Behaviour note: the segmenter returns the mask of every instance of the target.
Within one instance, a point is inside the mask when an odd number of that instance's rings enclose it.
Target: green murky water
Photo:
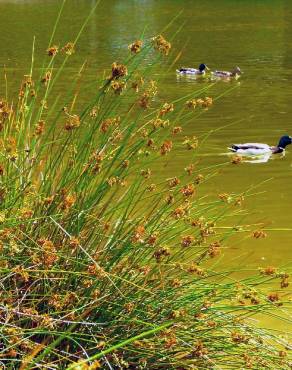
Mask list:
[[[233,91],[221,98],[210,110],[188,125],[186,135],[198,135],[234,122],[240,121],[213,134],[202,149],[202,165],[207,166],[223,162],[228,159],[222,155],[231,142],[266,142],[275,145],[282,134],[292,134],[292,3],[287,1],[270,1],[226,0],[205,2],[194,0],[104,0],[90,21],[78,46],[78,52],[72,57],[71,68],[76,70],[86,59],[88,71],[94,75],[100,73],[122,54],[129,43],[139,36],[146,26],[146,35],[152,36],[160,32],[167,23],[182,10],[181,14],[176,22],[177,28],[183,26],[172,45],[178,50],[183,50],[182,58],[162,82],[167,100],[178,98],[210,83],[206,78],[197,80],[177,78],[174,68],[182,65],[195,67],[203,61],[212,69],[230,69],[238,64],[245,73],[239,81],[226,82],[220,81],[212,88],[210,95],[215,96],[232,87],[237,87]],[[246,201],[251,214],[247,222],[263,222],[268,229],[286,228],[286,231],[269,231],[266,239],[256,240],[249,237],[233,244],[227,254],[235,263],[255,266],[271,264],[285,266],[291,257],[292,218],[291,214],[292,182],[292,145],[284,158],[276,158],[265,163],[255,164],[244,163],[238,166],[229,166],[223,169],[219,177],[204,186],[208,193],[241,192],[270,178],[255,190],[261,194]],[[36,36],[36,56],[41,55],[46,47],[61,0],[0,0],[0,67],[5,67],[10,81],[17,81],[25,73],[30,62],[32,38]],[[62,21],[56,35],[59,45],[68,42],[77,34],[84,19],[95,2],[90,0],[68,0]],[[176,161],[171,163],[171,172],[189,163],[184,153],[178,153]],[[0,78],[1,95],[5,94],[3,72]],[[161,71],[156,71],[158,78]]]

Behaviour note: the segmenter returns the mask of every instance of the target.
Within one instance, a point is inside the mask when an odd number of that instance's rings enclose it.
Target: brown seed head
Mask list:
[[[55,56],[58,52],[59,47],[55,45],[50,47],[47,49],[47,54],[50,56]]]
[[[142,47],[143,43],[141,40],[137,40],[133,42],[133,43],[128,46],[128,48],[132,53],[136,54],[140,52]]]
[[[42,84],[43,83],[46,87],[48,83],[51,79],[52,74],[51,73],[50,71],[47,71],[41,80]]]
[[[140,243],[144,242],[144,238],[146,231],[144,226],[142,225],[140,225],[136,227],[132,236],[132,239],[131,239],[133,243]]]
[[[68,131],[70,131],[79,127],[81,122],[80,119],[81,118],[77,115],[69,115],[69,116],[65,124],[65,129]]]
[[[126,83],[123,81],[117,81],[115,80],[111,82],[111,88],[114,92],[117,95],[121,95],[121,94],[126,87]]]
[[[208,255],[212,258],[216,257],[217,256],[221,253],[221,246],[219,242],[215,242],[211,244],[210,243],[208,250]]]
[[[189,197],[195,194],[195,188],[193,184],[187,184],[189,185],[185,185],[180,191],[185,197]]]
[[[171,151],[172,147],[172,141],[168,140],[165,140],[162,145],[161,144],[160,151],[161,155],[165,155]]]
[[[193,236],[189,235],[182,237],[181,244],[182,247],[187,247],[191,246],[194,241],[195,238]]]
[[[271,302],[275,302],[279,301],[280,297],[279,299],[279,294],[277,293],[270,293],[269,295],[268,293],[267,299]]]
[[[72,55],[75,51],[75,46],[73,42],[69,42],[63,46],[61,50],[61,51],[67,55]]]
[[[265,238],[267,237],[267,233],[261,230],[257,230],[253,232],[252,236],[257,239],[261,238]]]
[[[175,135],[182,132],[182,127],[180,126],[175,126],[177,127],[173,127],[172,132],[174,135]]]
[[[112,65],[112,74],[111,78],[113,79],[117,79],[121,77],[127,76],[128,72],[127,67],[125,65],[115,62]]]
[[[152,43],[154,47],[154,49],[160,52],[165,55],[168,55],[171,48],[171,46],[170,42],[166,41],[164,37],[162,35],[158,35],[158,36],[152,38]]]
[[[174,108],[174,106],[171,102],[171,104],[167,103],[165,103],[162,107],[160,111],[159,112],[159,116],[163,116],[168,113],[173,112]]]
[[[171,188],[175,187],[180,184],[180,180],[176,177],[172,178],[168,181],[168,183],[169,187]]]
[[[45,122],[44,120],[40,120],[40,122],[39,120],[35,127],[35,131],[34,132],[36,136],[41,136],[39,135],[43,134],[43,133],[45,129]]]
[[[259,268],[260,274],[270,276],[268,275],[272,275],[276,274],[277,270],[274,266],[268,266],[264,268],[260,268],[260,270]]]
[[[242,162],[243,161],[243,157],[238,155],[236,155],[231,158],[231,163],[234,164],[238,164]]]

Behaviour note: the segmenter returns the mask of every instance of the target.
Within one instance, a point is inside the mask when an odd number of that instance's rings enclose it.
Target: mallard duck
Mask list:
[[[199,75],[203,75],[205,74],[205,70],[209,70],[209,68],[204,64],[200,64],[198,68],[199,69],[189,68],[181,68],[178,70],[176,70],[177,73],[182,74]]]
[[[217,70],[213,72],[212,73],[213,76],[218,77],[226,78],[233,77],[237,77],[242,74],[242,72],[238,66],[236,66],[233,71],[229,72],[230,71],[217,71]]]
[[[287,135],[281,137],[279,142],[277,146],[270,146],[267,144],[256,143],[234,144],[229,148],[232,151],[237,153],[241,155],[254,156],[259,155],[270,154],[283,153],[285,150],[286,146],[292,143],[292,137]]]

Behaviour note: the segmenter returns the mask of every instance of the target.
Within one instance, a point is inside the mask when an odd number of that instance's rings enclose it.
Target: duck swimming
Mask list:
[[[218,77],[226,78],[233,77],[240,77],[238,76],[242,74],[242,72],[238,66],[236,66],[233,71],[229,72],[230,71],[217,71],[217,70],[213,72],[212,73],[213,76]]]
[[[281,137],[277,146],[270,146],[267,144],[256,143],[234,144],[229,148],[231,151],[241,155],[254,156],[260,155],[271,154],[283,153],[285,150],[286,146],[292,143],[292,137],[287,135]]]
[[[185,75],[185,74],[196,75],[204,75],[206,70],[210,70],[209,69],[205,64],[200,64],[198,68],[199,69],[189,68],[181,68],[178,70],[176,70],[177,73]]]

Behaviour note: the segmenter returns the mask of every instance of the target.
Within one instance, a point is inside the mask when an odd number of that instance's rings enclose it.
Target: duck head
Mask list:
[[[243,73],[239,67],[237,65],[232,72],[233,75],[241,75]]]
[[[292,143],[292,137],[287,135],[281,137],[279,142],[278,147],[281,148],[285,149],[286,146]]]
[[[210,70],[209,69],[205,64],[200,64],[198,69],[202,72],[206,69],[206,70]]]

